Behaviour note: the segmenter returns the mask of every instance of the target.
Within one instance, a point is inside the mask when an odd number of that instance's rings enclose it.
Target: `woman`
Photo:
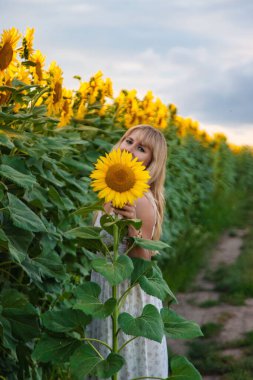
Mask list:
[[[158,130],[148,125],[139,125],[129,129],[115,146],[114,149],[118,148],[129,152],[146,166],[149,171],[151,178],[149,181],[150,189],[142,198],[137,199],[134,205],[127,204],[121,209],[114,208],[108,203],[104,205],[105,212],[117,214],[124,218],[131,219],[142,219],[142,228],[138,231],[130,225],[128,229],[128,236],[132,237],[137,236],[146,239],[159,240],[161,232],[164,209],[164,199],[163,192],[165,176],[167,152],[167,146],[166,141],[162,133]],[[125,359],[126,363],[119,372],[118,377],[119,380],[128,380],[139,377],[146,376],[152,376],[166,378],[168,375],[168,363],[167,348],[165,336],[161,344],[145,338],[140,337],[127,344],[120,353]],[[163,307],[162,301],[157,298],[146,294],[138,285],[132,288],[125,301],[120,312],[127,312],[136,317],[142,313],[143,307],[147,304],[153,304],[159,310]],[[87,336],[105,341],[111,345],[112,326],[110,317],[103,320],[96,319],[91,322]],[[100,296],[101,301],[104,302],[111,297],[111,288],[104,278],[95,272],[92,272],[91,281],[95,281],[100,285],[102,290]],[[130,257],[135,257],[150,260],[154,253],[143,248],[139,247],[134,247],[129,254]],[[119,285],[119,297],[129,286],[129,281],[125,281]],[[130,338],[122,332],[119,333],[119,347]],[[106,346],[97,346],[104,357],[110,353]],[[122,243],[119,248],[120,253],[124,253],[127,248],[126,243]],[[99,213],[94,224],[99,227],[99,221],[102,213]],[[111,237],[108,233],[108,244],[110,244]]]

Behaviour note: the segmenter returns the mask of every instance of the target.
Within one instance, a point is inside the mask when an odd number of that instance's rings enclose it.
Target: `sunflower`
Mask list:
[[[132,154],[124,150],[124,151],[118,149],[111,152],[104,157],[100,157],[95,165],[95,169],[91,174],[92,181],[91,185],[95,191],[98,191],[98,198],[105,198],[105,202],[112,202],[114,207],[122,208],[127,203],[133,204],[134,200],[140,197],[142,197],[149,187],[148,182],[150,176],[144,165],[135,158],[133,158]]]
[[[24,59],[28,60],[33,51],[34,30],[34,28],[30,28],[28,27],[26,31],[26,33],[22,40],[22,46],[19,50],[19,54],[22,59]]]
[[[34,79],[34,83],[37,84],[44,84],[43,82],[45,75],[44,71],[43,70],[45,63],[45,58],[39,50],[36,50],[31,56],[31,62],[32,60],[35,64],[35,66],[31,66],[30,69]]]
[[[18,64],[16,69],[15,78],[16,78],[20,81],[26,84],[31,84],[31,82],[30,73],[28,69],[21,64]]]
[[[67,125],[70,121],[72,116],[73,116],[72,102],[72,95],[73,95],[71,90],[66,90],[68,89],[63,88],[63,101],[62,108],[60,112],[60,120],[57,126],[59,128]]]
[[[83,119],[86,114],[88,109],[87,106],[88,99],[89,93],[89,83],[87,82],[81,82],[80,85],[79,89],[77,92],[75,99],[76,102],[78,107],[76,117],[79,119]]]
[[[2,90],[4,91],[0,91],[0,106],[8,103],[11,97],[11,93],[10,91],[6,91]],[[0,86],[6,86],[11,87],[11,83],[12,79],[8,72],[6,72],[0,79]]]
[[[56,63],[57,62],[53,62],[50,64],[49,71],[49,80],[50,84],[51,92],[46,102],[48,109],[48,116],[58,115],[60,112],[62,107],[63,101],[63,95],[62,97],[63,91],[62,85],[63,81],[63,73],[61,69]]]
[[[20,38],[20,34],[16,28],[12,28],[12,29],[3,31],[2,36],[0,43],[0,78],[4,75],[4,71],[8,68],[9,71],[15,71],[15,63],[17,62],[16,57],[16,47],[17,43]]]

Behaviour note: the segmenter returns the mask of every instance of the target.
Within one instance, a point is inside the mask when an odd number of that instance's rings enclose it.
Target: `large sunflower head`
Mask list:
[[[19,32],[16,28],[12,28],[12,29],[3,31],[2,36],[0,43],[0,78],[3,73],[5,69],[7,69],[11,71],[15,70],[15,64],[17,61],[16,56],[17,52],[16,47],[17,43],[21,36]]]
[[[104,157],[100,157],[95,165],[95,169],[90,176],[92,180],[91,186],[93,187],[94,191],[98,191],[98,197],[103,199],[104,198],[106,202],[112,202],[114,207],[122,208],[127,203],[133,204],[136,199],[143,196],[143,194],[149,189],[148,181],[150,178],[149,172],[141,162],[137,161],[137,158],[133,158],[132,154],[124,150],[124,151],[118,149],[111,152]]]

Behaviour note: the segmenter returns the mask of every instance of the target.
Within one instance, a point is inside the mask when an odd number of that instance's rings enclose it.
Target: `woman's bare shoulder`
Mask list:
[[[143,220],[145,217],[145,219],[147,218],[152,221],[155,220],[155,213],[154,208],[152,204],[149,199],[145,196],[142,197],[137,199],[139,200],[136,201],[136,209],[137,217]]]

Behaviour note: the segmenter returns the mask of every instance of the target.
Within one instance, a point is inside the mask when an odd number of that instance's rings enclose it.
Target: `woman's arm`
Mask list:
[[[144,196],[137,200],[135,206],[130,205],[126,205],[121,209],[113,208],[114,212],[121,215],[125,218],[129,219],[133,219],[137,218],[142,220],[141,237],[145,239],[152,239],[152,235],[153,227],[155,223],[155,212],[153,207],[149,200]],[[151,255],[150,251],[140,247],[135,246],[128,254],[131,257],[135,257],[144,259],[149,260],[151,259]],[[128,226],[128,237],[140,237],[140,231],[136,230],[133,226]]]

